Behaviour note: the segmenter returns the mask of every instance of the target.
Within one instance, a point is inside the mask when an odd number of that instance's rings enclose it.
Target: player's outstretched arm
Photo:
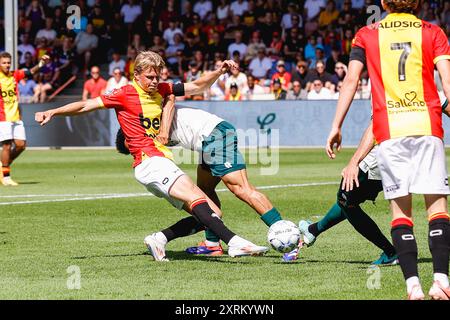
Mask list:
[[[215,70],[204,75],[198,79],[192,82],[186,83],[184,85],[185,94],[188,96],[190,95],[194,95],[203,93],[206,89],[210,88],[213,83],[223,74],[227,72],[231,69],[237,69],[238,65],[234,61],[230,60],[226,60],[222,62],[222,67]]]
[[[341,147],[342,136],[341,133],[341,129],[343,122],[352,102],[357,90],[359,79],[364,67],[363,63],[357,60],[352,60],[349,64],[348,72],[344,80],[342,88],[340,92],[335,115],[331,130],[326,145],[326,151],[329,158],[334,159],[336,156],[334,152],[334,147],[339,151]]]
[[[161,143],[165,145],[167,145],[170,139],[170,132],[175,112],[175,95],[169,95],[167,98],[163,107],[163,111],[161,120],[161,124],[159,133],[156,137],[157,140]]]
[[[46,124],[55,116],[70,116],[79,115],[96,110],[97,109],[103,108],[103,106],[99,99],[91,99],[86,101],[80,101],[68,104],[59,108],[49,110],[41,112],[37,112],[35,115],[35,119],[42,127]]]
[[[367,155],[374,147],[374,137],[372,129],[372,120],[369,125],[365,131],[356,151],[350,160],[347,166],[343,169],[341,174],[343,178],[342,189],[346,191],[350,191],[353,190],[354,182],[357,188],[359,185],[358,177],[359,171],[359,164]]]

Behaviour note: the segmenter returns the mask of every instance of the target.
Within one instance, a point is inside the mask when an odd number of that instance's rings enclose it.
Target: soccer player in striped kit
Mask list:
[[[450,296],[450,289],[448,277],[449,267],[449,241],[450,233],[447,197],[450,193],[448,182],[443,139],[442,110],[433,76],[435,66],[441,77],[446,98],[450,100],[450,48],[445,33],[437,26],[419,19],[413,13],[419,5],[419,0],[382,0],[382,6],[388,13],[387,17],[380,21],[360,29],[355,36],[352,47],[349,68],[337,106],[336,114],[327,142],[327,153],[330,158],[335,158],[334,147],[340,148],[342,139],[341,127],[354,95],[361,72],[366,64],[372,84],[373,132],[376,141],[379,145],[377,155],[385,197],[389,201],[393,217],[391,234],[406,283],[408,300],[421,300],[425,298],[419,278],[417,261],[418,251],[413,229],[412,210],[412,194],[423,194],[428,215],[429,225],[428,240],[433,262],[433,282],[428,295],[433,299],[449,300]]]
[[[134,165],[135,177],[146,189],[157,197],[164,198],[179,210],[184,209],[192,215],[163,230],[149,235],[143,240],[156,261],[168,261],[165,252],[165,248],[168,242],[177,238],[186,236],[205,228],[211,229],[221,239],[228,245],[228,253],[231,257],[262,254],[270,250],[264,246],[258,246],[238,236],[226,227],[216,212],[220,210],[214,204],[173,161],[173,156],[170,150],[156,139],[160,129],[163,106],[170,95],[181,96],[199,94],[208,88],[224,73],[238,66],[232,61],[224,61],[220,68],[192,82],[187,83],[169,84],[160,82],[160,72],[165,65],[162,57],[151,51],[143,51],[136,58],[133,84],[127,85],[94,99],[75,102],[59,108],[36,113],[35,118],[41,125],[45,125],[55,116],[73,116],[104,108],[114,108],[120,125],[123,131],[129,149],[134,158]]]

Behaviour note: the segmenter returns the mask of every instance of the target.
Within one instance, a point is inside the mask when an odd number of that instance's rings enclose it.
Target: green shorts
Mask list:
[[[221,177],[229,173],[240,170],[245,169],[246,167],[244,159],[238,148],[238,138],[234,126],[227,122],[223,121],[217,125],[208,137],[203,141],[202,146],[201,164],[202,168],[211,172],[213,176]]]
[[[380,192],[383,191],[382,180],[372,180],[368,179],[368,173],[366,173],[360,169],[358,175],[359,186],[357,189],[356,187],[351,191],[347,192],[344,190],[342,190],[342,179],[337,196],[338,201],[341,205],[346,206],[357,206],[364,202],[369,200],[374,202]]]

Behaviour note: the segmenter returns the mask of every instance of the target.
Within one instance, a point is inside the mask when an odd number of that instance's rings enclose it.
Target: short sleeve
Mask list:
[[[124,100],[125,94],[124,89],[126,86],[121,88],[112,90],[108,92],[104,93],[104,94],[97,98],[101,105],[106,108],[116,108],[124,105]]]
[[[439,61],[444,60],[450,60],[450,48],[447,37],[444,32],[440,27],[436,27],[435,35],[433,43],[433,61],[435,64]]]
[[[16,70],[13,75],[16,81],[17,82],[18,82],[23,79],[25,78],[25,71],[23,70]]]
[[[364,28],[361,28],[356,34],[353,40],[352,41],[352,48],[355,47],[359,47],[363,49],[366,49],[365,42],[365,36]]]
[[[176,96],[183,96],[185,95],[184,84],[182,83],[170,84],[172,83],[160,83],[158,87],[158,90],[162,97],[166,97],[171,94],[173,94]]]

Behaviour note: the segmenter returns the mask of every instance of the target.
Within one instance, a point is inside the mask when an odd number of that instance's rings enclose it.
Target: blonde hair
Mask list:
[[[388,7],[391,12],[396,13],[411,13],[418,7],[420,0],[384,0],[384,4]]]
[[[134,72],[137,74],[140,74],[146,70],[151,69],[156,69],[158,72],[162,70],[163,67],[165,67],[165,63],[161,56],[158,54],[152,51],[141,51],[137,56],[135,62]]]

